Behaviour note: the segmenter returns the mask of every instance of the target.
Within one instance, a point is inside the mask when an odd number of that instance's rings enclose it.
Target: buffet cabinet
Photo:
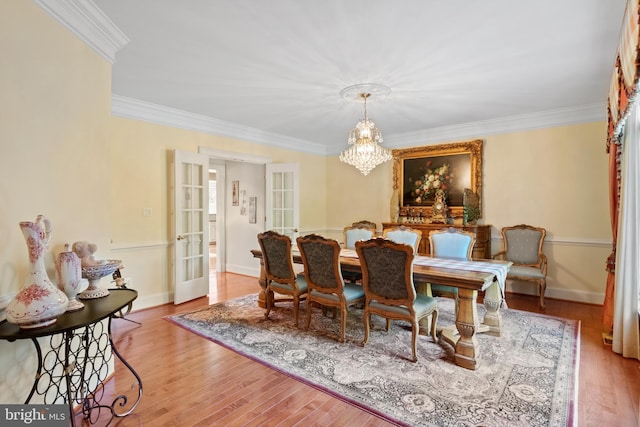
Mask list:
[[[383,229],[393,228],[401,225],[422,231],[422,237],[418,249],[420,255],[430,255],[429,235],[429,231],[450,228],[454,228],[475,233],[476,237],[476,241],[472,253],[472,257],[476,259],[490,259],[492,255],[491,248],[491,225],[468,224],[464,225],[460,224],[456,225],[429,223],[382,223]]]

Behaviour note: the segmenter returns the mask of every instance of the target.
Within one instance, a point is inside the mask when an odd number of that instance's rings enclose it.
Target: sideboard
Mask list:
[[[115,418],[121,418],[130,414],[138,405],[142,396],[142,379],[117,350],[111,337],[111,320],[116,317],[137,298],[137,290],[123,288],[109,290],[109,295],[100,298],[83,300],[84,307],[80,310],[62,314],[53,325],[43,328],[26,330],[6,321],[0,322],[0,340],[12,341],[30,339],[34,344],[38,359],[38,363],[33,385],[24,403],[28,405],[34,396],[38,394],[45,404],[66,403],[69,408],[70,426],[76,426],[75,406],[80,406],[84,419],[82,425],[107,421],[101,418],[109,418],[107,425]],[[110,400],[105,397],[106,402],[100,402],[107,388],[111,392],[113,386],[105,384],[108,380],[108,366],[115,355],[135,378],[127,392]],[[47,338],[49,350],[44,355],[38,338]],[[107,321],[105,326],[102,320]]]
[[[401,225],[422,231],[422,237],[418,249],[420,255],[430,255],[430,247],[428,237],[430,231],[448,228],[452,227],[458,229],[473,232],[476,236],[476,241],[473,250],[472,257],[479,259],[490,259],[492,255],[491,250],[491,225],[468,224],[464,225],[455,225],[431,223],[382,223],[383,229],[396,227]]]

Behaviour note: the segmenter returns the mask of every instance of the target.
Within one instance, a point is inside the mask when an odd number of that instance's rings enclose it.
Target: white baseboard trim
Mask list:
[[[173,292],[165,292],[161,293],[157,293],[152,295],[146,295],[142,296],[139,294],[137,299],[133,303],[132,311],[136,311],[139,310],[158,306],[173,302]]]
[[[249,276],[256,277],[256,282],[258,277],[260,277],[260,267],[249,267],[241,265],[237,265],[227,264],[226,267],[226,272],[244,275]]]
[[[604,300],[604,293],[600,293],[569,289],[547,288],[545,292],[545,298],[549,298],[589,304],[602,305]],[[519,286],[507,282],[506,291],[518,294],[538,296],[537,288],[525,285]]]

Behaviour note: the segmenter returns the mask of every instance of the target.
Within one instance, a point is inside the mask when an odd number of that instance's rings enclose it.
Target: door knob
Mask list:
[[[178,235],[177,238],[177,240],[182,240],[186,239],[186,237],[182,235]]]

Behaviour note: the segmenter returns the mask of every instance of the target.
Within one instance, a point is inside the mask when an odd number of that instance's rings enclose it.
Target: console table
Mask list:
[[[468,224],[464,225],[459,224],[455,225],[430,223],[382,223],[383,229],[396,227],[402,225],[422,231],[422,237],[418,249],[418,254],[423,255],[430,255],[429,232],[433,230],[445,229],[452,227],[461,230],[473,232],[476,236],[476,241],[473,249],[472,258],[477,259],[491,259],[492,255],[491,250],[491,225]]]
[[[138,405],[142,396],[142,382],[140,377],[118,352],[111,338],[111,320],[119,312],[137,298],[137,290],[125,289],[110,289],[107,296],[95,299],[83,300],[85,307],[79,311],[63,313],[53,325],[41,329],[26,330],[6,321],[0,322],[0,339],[10,341],[29,339],[33,342],[38,358],[38,365],[33,386],[24,403],[28,404],[35,394],[42,396],[45,404],[59,403],[62,399],[69,407],[71,425],[75,426],[74,406],[81,404],[83,416],[91,424],[97,422],[103,410],[107,412],[111,420],[129,415]],[[113,359],[114,353],[135,378],[137,385],[137,398],[124,412],[116,412],[116,406],[123,409],[129,400],[126,394],[120,395],[107,404],[101,404],[100,400],[104,394],[109,362]],[[38,341],[39,337],[48,337],[51,349],[43,356],[42,350]],[[106,331],[103,323],[107,319]]]

